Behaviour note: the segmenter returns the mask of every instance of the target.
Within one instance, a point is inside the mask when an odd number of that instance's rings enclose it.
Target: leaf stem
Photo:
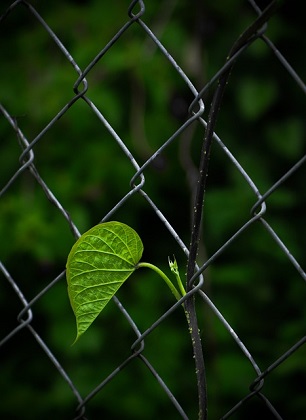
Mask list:
[[[154,265],[149,263],[143,262],[141,262],[136,265],[136,268],[139,268],[144,267],[149,268],[156,272],[165,282],[170,289],[173,294],[178,301],[181,297],[180,293],[178,291],[166,274],[164,272]]]

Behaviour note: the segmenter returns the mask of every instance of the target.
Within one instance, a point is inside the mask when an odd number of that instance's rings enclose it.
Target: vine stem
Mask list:
[[[212,102],[209,113],[206,130],[201,152],[197,189],[195,198],[191,238],[187,268],[187,279],[186,288],[187,292],[193,289],[193,285],[192,281],[195,271],[196,261],[199,245],[205,192],[207,180],[210,155],[214,130],[226,83],[222,84],[223,80],[219,80]],[[191,337],[195,362],[199,404],[198,418],[201,420],[207,420],[207,395],[206,372],[202,346],[195,304],[195,298],[193,294],[185,303],[185,311]]]
[[[206,130],[201,152],[196,193],[194,204],[191,238],[187,268],[187,292],[192,290],[196,265],[196,261],[199,245],[205,192],[208,173],[208,167],[214,131],[223,96],[234,62],[229,66],[220,77],[212,101],[208,117]],[[207,394],[206,375],[204,359],[195,305],[195,298],[194,295],[186,300],[185,305],[185,310],[192,341],[196,370],[199,405],[199,419],[203,420],[207,420]],[[281,4],[282,0],[273,0],[259,16],[243,33],[234,44],[227,58],[228,61],[235,53],[243,50],[243,47],[255,40],[264,30],[263,26]]]

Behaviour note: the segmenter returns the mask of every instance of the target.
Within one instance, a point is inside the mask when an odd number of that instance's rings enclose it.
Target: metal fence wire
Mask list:
[[[282,7],[296,8],[293,2],[272,1],[264,6],[252,0],[232,4],[248,12],[235,34],[230,26],[215,28],[210,40],[220,32],[228,30],[227,47],[215,46],[217,57],[205,80],[196,79],[190,60],[180,61],[180,38],[171,45],[171,36],[165,35],[179,7],[180,12],[192,11],[201,21],[200,2],[161,2],[137,1],[99,6],[119,13],[108,24],[103,36],[95,32],[96,43],[86,53],[72,42],[69,19],[73,19],[73,3],[52,3],[53,13],[39,3],[18,0],[3,7],[1,19],[1,66],[6,76],[1,83],[1,273],[0,410],[2,418],[166,418],[196,418],[205,380],[199,385],[188,326],[181,314],[181,301],[174,303],[157,281],[141,271],[133,284],[125,285],[88,332],[73,347],[74,322],[66,292],[65,263],[70,247],[80,234],[101,221],[118,220],[131,224],[143,239],[148,256],[159,258],[159,251],[174,252],[182,272],[187,265],[187,302],[194,302],[203,350],[207,395],[200,418],[219,418],[301,418],[306,415],[305,388],[305,272],[302,267],[305,247],[305,195],[303,178],[306,158],[301,107],[306,88],[291,62],[278,50],[273,37],[277,32],[268,30],[284,11]],[[282,138],[284,115],[280,110],[273,150],[262,137],[263,116],[248,120],[252,131],[242,121],[241,114],[247,110],[228,103],[227,91],[243,95],[239,78],[248,65],[261,83],[252,92],[259,102],[271,88],[265,84],[265,73],[272,74],[286,97],[285,108],[301,129],[298,136],[289,128]],[[145,88],[164,90],[172,79],[177,78],[183,96],[173,95],[171,105],[167,109],[161,97],[159,119],[146,120],[150,105]],[[147,80],[140,84],[140,76],[112,75],[112,68],[140,68],[157,54],[162,65],[152,67]],[[74,26],[84,40],[101,16],[84,12],[84,19]],[[44,64],[34,63],[35,46],[44,40],[50,46]],[[194,38],[188,49],[192,60],[205,61],[204,52]],[[54,85],[53,73],[68,64],[73,72]],[[41,76],[51,89],[37,97],[35,85]],[[241,137],[236,141],[231,132],[222,130],[223,121],[228,127],[241,125]],[[258,236],[257,247],[244,248],[244,238]],[[222,19],[234,20],[237,10],[229,7]],[[289,33],[295,44],[302,43],[302,33]],[[265,182],[266,161],[270,161],[271,181]],[[106,194],[113,193],[102,203],[100,185],[106,185]],[[134,52],[129,63],[119,49]],[[42,244],[40,233],[48,229],[48,242]],[[95,165],[95,178],[82,184]],[[95,11],[94,3],[75,7]],[[119,120],[128,117],[129,123],[123,130]],[[45,262],[49,253],[60,263]],[[30,105],[22,103],[26,88]],[[51,117],[43,113],[45,105],[53,113]],[[273,118],[267,105],[265,119]],[[104,110],[107,102],[113,104],[110,112]],[[86,220],[87,207],[93,216]],[[266,58],[273,68],[262,64]],[[224,108],[232,115],[223,116]],[[94,150],[89,161],[88,149]],[[105,77],[104,66],[110,69]]]

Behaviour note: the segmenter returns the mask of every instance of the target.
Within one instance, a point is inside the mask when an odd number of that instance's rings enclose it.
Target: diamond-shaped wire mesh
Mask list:
[[[171,1],[158,3],[138,1],[99,5],[94,2],[45,5],[33,2],[18,1],[1,6],[1,123],[1,187],[0,204],[1,263],[0,302],[1,312],[0,359],[1,367],[0,412],[2,418],[134,418],[198,418],[198,393],[208,394],[200,418],[219,418],[301,418],[306,412],[304,396],[305,368],[305,233],[305,142],[303,108],[305,86],[295,69],[294,54],[283,54],[276,47],[283,19],[289,14],[286,29],[294,27],[297,32],[283,35],[302,52],[303,39],[291,19],[299,12],[277,0],[259,9],[259,2],[235,2],[230,6]],[[75,326],[66,291],[65,262],[75,240],[94,224],[114,219],[132,225],[144,241],[144,259],[159,263],[168,271],[167,260],[175,254],[183,278],[187,266],[187,295],[177,303],[155,275],[139,269],[76,345],[72,346]],[[200,384],[195,372],[191,332],[180,303],[194,300],[206,367]],[[188,276],[196,235],[197,222],[200,233],[196,269]],[[199,216],[204,194],[203,220]],[[231,24],[239,15],[240,23]]]

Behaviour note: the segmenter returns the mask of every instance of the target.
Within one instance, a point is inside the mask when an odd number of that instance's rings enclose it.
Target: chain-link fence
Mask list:
[[[2,9],[1,24],[1,263],[1,383],[0,394],[2,418],[194,418],[198,416],[212,418],[302,418],[305,413],[305,273],[303,266],[305,239],[305,143],[302,113],[305,86],[297,73],[290,45],[295,45],[302,57],[303,36],[290,18],[299,16],[296,3],[275,1],[262,5],[253,1],[206,6],[200,2],[121,2],[114,4],[53,3],[49,6],[18,0]],[[73,347],[74,323],[66,292],[65,261],[74,240],[93,225],[106,220],[119,220],[131,224],[143,239],[146,259],[164,261],[174,252],[182,273],[187,265],[187,295],[176,304],[151,273],[140,272],[127,284],[81,340]],[[282,29],[289,45],[284,56],[274,43]],[[185,21],[190,37],[185,38],[176,23]],[[183,300],[191,322],[188,329],[181,306]],[[281,29],[282,19],[288,17],[289,23]]]

